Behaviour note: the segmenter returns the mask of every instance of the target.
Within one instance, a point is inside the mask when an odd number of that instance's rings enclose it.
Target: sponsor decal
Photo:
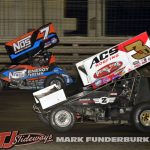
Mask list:
[[[41,68],[34,69],[32,70],[28,70],[28,76],[37,76],[45,74],[43,73],[47,71],[48,71],[48,66],[47,68],[43,67]]]
[[[105,105],[109,103],[113,103],[115,101],[116,97],[102,97],[100,98],[95,98],[93,99],[95,103]]]
[[[44,48],[46,48],[52,45],[53,44],[57,43],[57,38],[52,38],[51,40],[47,39],[49,40],[45,40],[45,43]]]
[[[27,48],[31,47],[31,40],[30,42],[31,35],[26,37],[25,38],[20,40],[21,41],[17,41],[17,43],[13,43],[13,46],[15,54]]]
[[[13,132],[9,131],[11,132],[1,132],[0,135],[0,149],[6,149],[11,148],[15,146],[19,146],[33,144],[40,142],[43,142],[45,145],[45,143],[49,143],[53,141],[53,137],[52,134],[48,135],[43,134],[39,133],[29,133],[19,134],[19,131],[11,131]]]
[[[113,80],[120,78],[120,77],[124,75],[122,74],[125,74],[124,69],[125,71],[125,67],[121,68],[111,73],[106,76],[101,78],[101,77],[96,79],[96,80],[92,85],[94,89],[107,83]]]
[[[111,96],[117,96],[119,94],[115,93],[110,93]]]
[[[23,70],[19,71],[9,72],[9,79],[15,79],[24,78],[26,76],[31,76],[29,77],[33,76],[37,76],[45,74],[44,73],[44,72],[48,71],[48,67],[44,68],[46,67],[41,67],[43,68],[39,68],[31,70]]]
[[[112,79],[117,79],[115,78],[120,77],[124,75],[125,73],[125,71],[124,71],[126,67],[122,67],[124,68],[121,68],[112,73]]]
[[[103,84],[107,83],[111,81],[111,79],[108,75],[107,77],[102,78]]]
[[[117,79],[121,77],[121,75],[117,74],[118,75],[114,75],[112,78],[112,80],[113,80]]]
[[[97,79],[94,84],[96,87],[101,86],[99,85],[103,85],[103,83],[102,79]]]
[[[120,61],[116,62],[114,62],[107,65],[101,68],[97,71],[96,72],[94,75],[94,78],[100,78],[108,75],[117,70],[121,67],[123,63]]]
[[[15,79],[24,78],[26,75],[26,70],[23,70],[21,71],[9,72],[9,79],[13,79],[11,78]]]
[[[15,139],[14,143],[16,146],[25,145],[34,144],[39,142],[43,142],[44,144],[47,143],[52,142],[53,141],[52,136],[53,135],[46,135],[39,133],[27,133],[23,134],[20,134],[15,137]]]
[[[111,60],[115,58],[115,57],[109,57],[111,56],[119,52],[118,51],[116,48],[111,48],[113,49],[106,50],[98,55],[95,56],[97,57],[94,57],[91,64],[90,69],[92,68],[95,63],[97,67],[98,66],[102,64],[102,63],[106,63],[106,62]],[[117,58],[118,55],[116,55]],[[108,60],[104,61],[106,59]],[[108,59],[106,58],[110,58]]]
[[[141,66],[141,64],[138,64],[133,66],[136,68],[142,67]]]
[[[136,65],[140,63],[139,61],[135,61],[134,60],[133,65]]]
[[[57,44],[57,38],[52,38],[51,41],[51,43],[55,44],[56,42]]]

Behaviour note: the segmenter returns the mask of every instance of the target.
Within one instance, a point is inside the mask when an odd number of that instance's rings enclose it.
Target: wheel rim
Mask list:
[[[150,110],[144,110],[140,115],[140,121],[143,126],[150,126]]]
[[[68,111],[64,110],[62,110],[58,112],[55,114],[55,123],[60,127],[66,127],[70,125],[71,121],[71,115]]]
[[[50,85],[56,84],[57,88],[57,89],[61,89],[62,87],[61,81],[57,80],[54,80],[50,82]]]

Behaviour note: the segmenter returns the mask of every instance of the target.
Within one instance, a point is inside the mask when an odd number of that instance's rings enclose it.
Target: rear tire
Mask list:
[[[45,81],[44,86],[45,87],[47,87],[51,85],[56,84],[59,88],[57,89],[65,89],[66,86],[65,83],[64,79],[60,76],[58,75],[51,75],[53,76],[48,76]]]
[[[139,104],[136,106],[135,107],[133,110],[132,116],[132,120],[133,124],[137,130],[138,129],[139,131],[146,132],[150,132],[150,103],[141,103],[143,104]]]
[[[75,121],[75,117],[73,113],[69,108],[65,107],[59,107],[55,109],[51,112],[50,117],[50,124],[53,128],[54,129],[59,132],[64,132],[70,130],[74,125]]]

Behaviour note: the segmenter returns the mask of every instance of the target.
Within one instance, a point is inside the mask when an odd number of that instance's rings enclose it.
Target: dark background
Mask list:
[[[148,0],[106,0],[105,8],[106,18],[105,22],[106,26],[106,31],[105,35],[108,36],[117,36],[132,35],[136,35],[144,31],[150,31],[150,1]],[[66,17],[71,18],[78,18],[77,31],[72,32],[68,34],[77,35],[87,35],[87,25],[88,1],[86,0],[67,0],[66,3],[66,11],[65,13]],[[68,35],[67,32],[66,35]]]

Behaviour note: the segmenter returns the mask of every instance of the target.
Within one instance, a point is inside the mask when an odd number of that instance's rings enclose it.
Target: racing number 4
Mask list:
[[[135,42],[126,46],[125,45],[125,49],[129,52],[133,50],[137,51],[135,52],[138,52],[131,56],[134,57],[132,58],[138,59],[138,60],[146,57],[150,55],[150,48],[148,46],[144,45],[143,45],[142,41],[139,40]]]

